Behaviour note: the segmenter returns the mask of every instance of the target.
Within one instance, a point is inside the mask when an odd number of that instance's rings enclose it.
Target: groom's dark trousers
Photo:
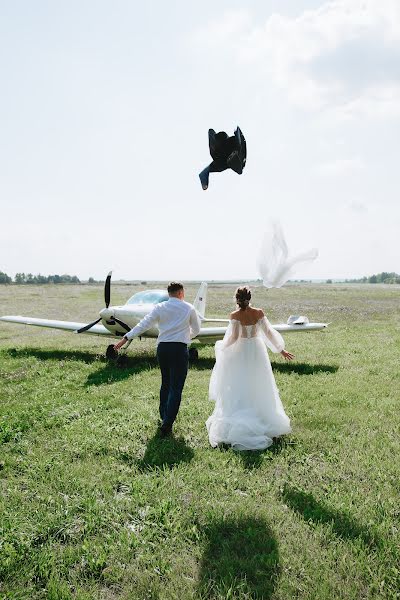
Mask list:
[[[189,361],[187,344],[176,342],[159,342],[157,350],[157,357],[161,372],[162,381],[160,391],[160,404],[159,408],[162,424],[167,427],[172,427],[178,413],[181,401],[182,392],[188,371],[188,363]]]

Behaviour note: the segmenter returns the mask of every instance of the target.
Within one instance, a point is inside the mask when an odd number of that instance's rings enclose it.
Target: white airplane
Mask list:
[[[9,315],[0,317],[1,321],[63,330],[81,334],[88,334],[112,337],[121,337],[134,326],[159,303],[167,301],[169,297],[166,291],[157,289],[137,292],[123,306],[110,306],[111,288],[111,271],[106,278],[104,290],[105,308],[100,311],[98,320],[88,324],[77,322],[43,319],[39,318]],[[290,316],[286,324],[276,324],[272,326],[279,332],[298,331],[314,331],[326,328],[329,324],[323,323],[310,323],[306,317],[300,316]],[[215,323],[228,323],[229,319],[211,319],[205,317],[207,289],[207,283],[203,282],[200,286],[193,304],[198,314],[202,324]],[[211,343],[223,338],[226,331],[227,325],[217,327],[213,326],[202,327],[195,339],[202,344]],[[152,328],[139,337],[158,338],[157,328]],[[195,361],[198,357],[198,349],[192,346],[189,350],[190,359]],[[106,357],[115,358],[113,343],[107,347]],[[130,340],[123,348],[124,353],[131,343]]]

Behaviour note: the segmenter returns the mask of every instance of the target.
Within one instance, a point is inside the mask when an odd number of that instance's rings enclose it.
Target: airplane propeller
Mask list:
[[[104,297],[106,308],[108,308],[110,304],[111,294],[111,281],[112,271],[110,271],[106,278],[104,289]],[[77,333],[82,333],[89,330],[92,327],[101,321],[103,317],[101,317],[96,320],[92,322],[77,330]],[[130,327],[122,321],[113,316],[111,320],[117,323],[127,331],[130,331]]]
[[[117,319],[114,315],[113,320],[124,328],[127,332],[131,330],[131,327],[130,327],[125,323],[122,321],[118,319]]]

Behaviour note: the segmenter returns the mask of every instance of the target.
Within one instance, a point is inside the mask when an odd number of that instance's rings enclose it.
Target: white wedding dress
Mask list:
[[[273,443],[272,438],[291,432],[290,421],[283,408],[275,381],[268,355],[267,346],[274,352],[281,352],[284,348],[283,338],[270,324],[267,318],[263,317],[254,325],[243,325],[236,319],[231,320],[223,340],[215,344],[216,362],[211,377],[209,389],[210,399],[216,401],[215,409],[206,422],[210,444],[214,447],[221,443],[230,444],[235,450],[258,450],[266,448]]]

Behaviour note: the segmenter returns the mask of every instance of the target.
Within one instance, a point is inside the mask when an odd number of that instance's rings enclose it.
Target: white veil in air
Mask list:
[[[263,241],[258,260],[258,267],[259,273],[263,281],[263,285],[268,288],[279,288],[293,276],[297,264],[303,262],[310,262],[316,259],[318,255],[318,251],[315,247],[306,252],[290,257],[281,226],[278,222],[272,222],[264,236]]]

